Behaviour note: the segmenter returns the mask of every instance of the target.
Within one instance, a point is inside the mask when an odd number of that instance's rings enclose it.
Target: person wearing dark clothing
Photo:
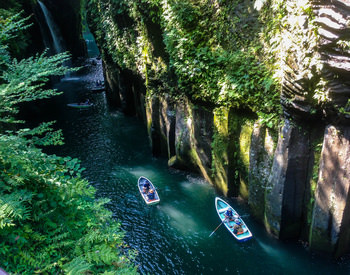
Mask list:
[[[226,210],[225,214],[224,212],[225,219],[227,222],[232,221],[233,221],[233,213],[232,209],[227,209],[229,210]]]
[[[227,222],[230,227],[233,227],[228,223],[235,220],[238,216],[235,214],[233,212],[231,208],[227,209],[229,210],[226,210],[225,214],[224,212],[225,220],[223,221]]]
[[[155,198],[155,194],[153,190],[154,189],[150,189],[150,190],[147,195],[149,201],[152,200],[156,199]]]
[[[147,194],[150,188],[150,184],[147,180],[143,185],[143,192]]]

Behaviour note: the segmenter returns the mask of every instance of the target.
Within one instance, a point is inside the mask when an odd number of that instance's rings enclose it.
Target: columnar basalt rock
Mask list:
[[[169,159],[173,156],[175,156],[175,126],[176,120],[174,103],[168,95],[164,95],[164,96],[160,98],[160,118],[159,116],[162,144],[164,141],[164,151],[163,155]]]
[[[249,192],[248,203],[253,214],[259,221],[264,221],[265,211],[265,197],[267,184],[273,162],[274,152],[276,145],[273,138],[273,134],[270,129],[260,125],[257,121],[254,126],[251,139],[250,154],[249,158],[250,162],[249,171]]]
[[[191,128],[192,115],[191,115],[187,100],[183,99],[182,101],[177,103],[175,108],[176,112],[176,118],[175,116],[176,121],[175,128],[175,155],[171,158],[169,163],[171,167],[183,168],[187,167],[194,170],[194,171],[198,171],[192,158],[191,153],[192,148],[191,144],[192,126]]]
[[[337,110],[326,110],[325,114],[334,120],[334,116],[338,116],[342,123],[348,123],[349,116],[339,113],[339,108],[344,108],[344,111],[349,111],[348,99],[350,98],[350,82],[349,78],[350,70],[350,52],[349,35],[350,27],[349,23],[350,17],[350,4],[348,1],[334,0],[326,0],[324,1],[313,1],[313,10],[315,14],[315,21],[318,28],[318,32],[320,36],[319,45],[319,52],[321,56],[323,67],[322,72],[322,76],[325,82],[326,92],[330,99],[333,106],[331,106]]]
[[[104,60],[103,64],[105,80],[105,85],[107,90],[106,94],[112,106],[120,106],[121,104],[121,100],[119,91],[122,89],[121,85],[120,76],[120,69],[109,62]]]
[[[310,142],[310,136],[307,130],[299,126],[295,126],[287,120],[280,133],[273,164],[268,182],[266,197],[266,220],[269,230],[281,238],[298,238],[303,225],[303,214],[306,208],[305,201],[305,194],[309,184],[309,171],[311,166],[310,159],[310,153],[311,149]]]
[[[229,115],[230,109],[223,107],[214,110],[214,130],[212,148],[213,168],[213,175],[215,184],[220,191],[226,196],[228,195],[230,190],[232,177],[230,177],[230,172],[233,172],[234,170],[231,164],[231,160],[234,153],[234,149],[232,145],[231,136],[229,132]]]
[[[175,138],[176,158],[172,159],[171,164],[180,167],[186,167],[200,172],[207,180],[211,182],[211,146],[212,138],[213,116],[212,112],[200,107],[190,104],[188,100],[184,99],[181,103],[176,103],[176,115]]]
[[[337,256],[341,255],[348,250],[349,245],[350,221],[350,191],[350,127],[337,127],[330,125],[326,129],[321,156],[319,178],[315,199],[315,205],[312,224],[312,233],[310,237],[310,244],[312,248],[333,253]]]

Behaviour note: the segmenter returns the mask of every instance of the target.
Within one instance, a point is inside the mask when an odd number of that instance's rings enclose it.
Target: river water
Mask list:
[[[135,117],[129,117],[118,111],[109,107],[104,93],[91,93],[90,88],[96,80],[103,78],[99,60],[92,58],[87,61],[85,70],[81,73],[63,79],[54,87],[64,92],[61,96],[38,104],[32,111],[32,122],[57,120],[57,128],[62,129],[66,145],[48,150],[52,153],[79,158],[86,169],[83,174],[96,189],[98,197],[108,197],[111,201],[107,206],[113,213],[113,217],[121,223],[122,229],[126,231],[125,240],[129,247],[138,251],[136,263],[141,274],[309,274],[350,274],[350,261],[335,262],[312,254],[300,244],[282,242],[270,237],[264,230],[262,225],[256,223],[249,215],[249,209],[245,204],[235,199],[226,199],[243,217],[253,234],[253,239],[243,243],[238,243],[223,225],[209,238],[210,233],[221,223],[214,207],[214,201],[217,194],[213,187],[197,175],[169,169],[166,160],[152,157],[150,145],[145,125]],[[137,186],[137,179],[141,176],[146,176],[157,186],[161,201],[158,205],[147,206],[140,195]],[[79,110],[66,107],[67,103],[83,101],[88,98],[94,105],[91,109]]]

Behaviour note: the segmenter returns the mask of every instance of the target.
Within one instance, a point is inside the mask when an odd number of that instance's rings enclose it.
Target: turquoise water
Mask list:
[[[37,110],[32,113],[32,122],[42,120],[57,120],[57,127],[63,129],[66,145],[48,150],[50,152],[79,158],[86,169],[83,174],[97,190],[97,197],[107,197],[112,201],[107,205],[126,232],[125,241],[130,248],[139,251],[135,261],[141,274],[165,274],[349,274],[349,261],[335,262],[314,255],[306,250],[301,244],[280,242],[267,235],[263,227],[255,222],[249,215],[249,210],[245,204],[235,199],[226,199],[244,217],[244,221],[253,233],[253,239],[239,244],[223,225],[209,238],[210,233],[219,225],[220,221],[214,206],[214,201],[217,194],[214,188],[197,175],[169,169],[166,160],[152,157],[145,125],[135,117],[129,117],[116,110],[109,108],[104,93],[94,94],[89,89],[97,78],[102,77],[102,72],[94,62],[87,62],[86,74],[63,79],[56,87],[65,92],[61,96],[37,105]],[[161,201],[158,205],[147,206],[138,192],[137,180],[141,175],[146,176],[157,186]],[[83,101],[88,98],[95,105],[89,110],[70,109],[66,104]]]

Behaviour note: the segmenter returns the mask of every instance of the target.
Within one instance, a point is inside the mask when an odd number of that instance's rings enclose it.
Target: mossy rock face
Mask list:
[[[240,171],[240,183],[239,192],[240,196],[246,200],[248,199],[249,195],[249,183],[250,185],[248,178],[249,173],[250,159],[251,141],[253,129],[253,122],[250,120],[246,119],[241,127],[241,130],[239,140],[239,153],[240,151],[239,157],[241,166]]]
[[[229,155],[229,149],[230,145],[229,143],[228,122],[229,110],[225,107],[214,109],[214,129],[212,147],[212,175],[214,179],[216,187],[225,195],[227,195],[229,187],[228,184]]]
[[[192,133],[191,140],[193,152],[192,154],[196,159],[197,164],[206,179],[210,180],[210,173],[212,162],[212,149],[213,123],[213,113],[211,109],[208,109],[201,106],[191,105],[192,109],[191,111],[193,119],[192,122]]]
[[[214,110],[214,126],[212,148],[212,176],[214,180],[214,184],[226,195],[237,196],[247,199],[249,195],[248,187],[249,155],[251,145],[252,125],[252,120],[243,114],[239,114],[231,108],[223,107],[219,107]]]
[[[253,127],[251,139],[251,143],[249,155],[249,176],[248,174],[249,182],[249,192],[248,203],[253,214],[259,221],[264,221],[265,209],[265,196],[266,188],[273,161],[274,150],[276,146],[273,137],[272,139],[271,129],[265,127],[258,122],[256,122]]]
[[[159,119],[160,123],[161,138],[162,146],[162,155],[169,159],[175,155],[175,125],[176,121],[175,110],[175,104],[173,100],[166,94],[160,96],[160,109],[159,113],[160,115]]]
[[[160,97],[153,95],[149,95],[146,100],[146,108],[147,128],[151,142],[153,156],[167,156],[167,146],[166,133],[163,132],[164,128],[162,127],[161,120],[161,108]]]
[[[210,174],[211,164],[212,121],[213,116],[212,112],[200,107],[190,104],[188,100],[185,99],[177,103],[176,110],[175,142],[175,150],[178,162],[182,162],[182,165],[199,172],[209,181],[211,182]]]
[[[175,150],[178,163],[181,163],[181,166],[186,167],[186,166],[190,169],[194,169],[194,171],[198,171],[197,163],[195,158],[191,155],[192,149],[192,141],[191,136],[193,135],[192,130],[192,123],[193,119],[190,107],[189,107],[187,99],[177,103],[176,108],[176,114],[175,137]]]
[[[108,101],[112,106],[119,107],[121,106],[120,89],[123,88],[119,85],[121,84],[120,77],[120,71],[118,67],[113,63],[107,62],[109,61],[104,61],[103,64],[105,79],[105,84],[107,88],[106,96],[107,96]]]

